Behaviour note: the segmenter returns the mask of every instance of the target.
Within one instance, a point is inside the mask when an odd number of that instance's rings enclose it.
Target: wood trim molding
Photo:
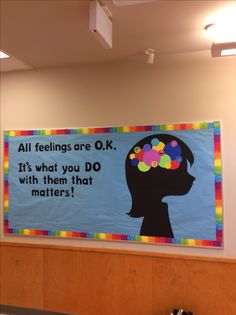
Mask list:
[[[157,252],[142,251],[134,250],[116,249],[104,248],[75,246],[57,245],[45,244],[41,243],[41,244],[19,242],[0,241],[0,246],[18,247],[25,248],[51,249],[58,250],[78,251],[83,252],[103,253],[110,254],[128,255],[139,256],[166,258],[174,259],[202,261],[213,262],[218,262],[225,263],[236,264],[236,259],[232,258],[226,258],[206,256],[188,255]]]

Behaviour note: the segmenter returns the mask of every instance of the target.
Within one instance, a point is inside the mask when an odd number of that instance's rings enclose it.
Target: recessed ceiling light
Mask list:
[[[8,58],[11,57],[2,51],[0,51],[0,59]]]

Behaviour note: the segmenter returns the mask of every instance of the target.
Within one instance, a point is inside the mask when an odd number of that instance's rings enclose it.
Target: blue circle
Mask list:
[[[139,162],[140,161],[136,158],[135,158],[131,160],[131,164],[134,166],[137,166]]]
[[[172,158],[170,159],[175,160],[177,156],[181,156],[182,151],[180,146],[178,145],[174,147],[170,144],[172,143],[169,143],[165,145],[164,150],[165,154],[167,154]]]
[[[156,138],[153,138],[151,141],[152,146],[157,146],[158,145],[160,141]]]
[[[180,163],[182,162],[182,157],[180,156],[176,156],[175,159],[177,161]]]

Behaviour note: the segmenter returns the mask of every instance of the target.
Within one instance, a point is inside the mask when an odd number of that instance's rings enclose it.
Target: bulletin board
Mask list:
[[[166,244],[222,248],[223,244],[222,233],[222,187],[220,141],[220,123],[216,121],[186,124],[173,124],[142,126],[38,130],[8,130],[4,132],[4,232],[8,235],[20,235],[83,238],[156,244]]]

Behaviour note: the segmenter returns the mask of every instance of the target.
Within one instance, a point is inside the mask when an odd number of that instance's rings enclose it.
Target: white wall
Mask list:
[[[119,242],[19,237],[4,237],[2,231],[1,238],[6,241],[41,242],[68,245],[106,247],[178,253],[182,254],[201,255],[223,257],[236,257],[236,205],[234,180],[236,180],[236,134],[235,130],[236,110],[236,57],[210,59],[204,59],[206,52],[196,54],[182,55],[158,59],[155,66],[147,65],[141,62],[95,65],[66,68],[55,68],[2,74],[1,79],[1,129],[26,129],[101,126],[140,125],[165,123],[222,120],[222,130],[223,181],[224,199],[224,249],[211,249],[178,247],[161,245],[130,244]],[[1,228],[3,223],[1,215]]]

